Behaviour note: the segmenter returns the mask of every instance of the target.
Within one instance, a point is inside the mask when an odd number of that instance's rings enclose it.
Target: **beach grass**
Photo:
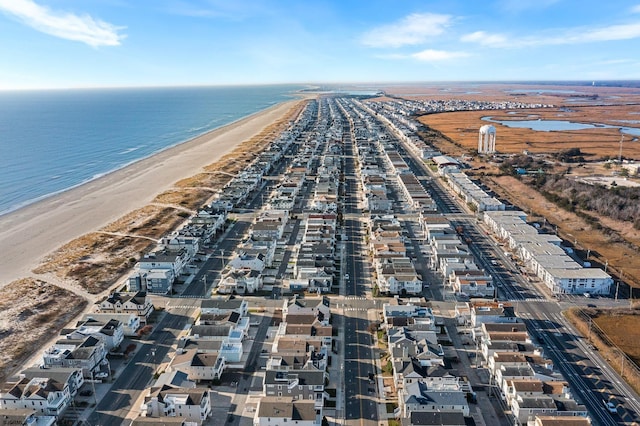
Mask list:
[[[184,219],[176,214],[180,211],[173,207],[150,204],[127,214],[103,228],[100,231],[137,237],[145,237],[154,240],[158,240],[165,234],[176,228],[177,226]]]
[[[0,381],[4,382],[20,364],[24,363],[33,353],[42,348],[43,341],[55,336],[67,323],[83,311],[87,305],[87,300],[78,296],[71,292],[44,281],[29,278],[15,281],[8,284],[3,290],[3,297],[0,302]]]
[[[177,207],[186,209],[192,211],[202,206],[214,193],[213,189],[206,190],[202,188],[192,188],[185,187],[181,188],[171,189],[160,194],[153,200],[154,203],[167,204],[173,205]]]
[[[100,293],[116,282],[119,277],[133,266],[136,260],[154,243],[147,238],[116,235],[94,232],[73,240],[61,247],[45,259],[33,272],[37,274],[43,274],[52,273],[57,277],[68,281],[92,294]]]

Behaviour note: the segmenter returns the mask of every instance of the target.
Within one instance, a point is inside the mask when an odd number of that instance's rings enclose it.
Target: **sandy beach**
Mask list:
[[[145,206],[158,194],[171,187],[176,181],[195,175],[204,167],[216,161],[244,141],[254,136],[267,126],[282,117],[297,100],[292,100],[275,106],[166,150],[88,183],[46,199],[0,217],[0,287],[16,279],[32,275],[32,271],[44,256],[71,240],[108,224],[130,211]]]

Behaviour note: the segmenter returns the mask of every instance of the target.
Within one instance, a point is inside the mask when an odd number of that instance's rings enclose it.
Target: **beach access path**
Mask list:
[[[199,173],[206,166],[215,162],[243,142],[258,134],[262,130],[285,115],[298,100],[291,100],[272,107],[168,149],[90,182],[25,207],[0,217],[0,288],[14,280],[34,275],[31,271],[39,265],[44,256],[77,237],[96,230],[114,221],[129,212],[149,204],[156,195],[172,187],[175,182]]]

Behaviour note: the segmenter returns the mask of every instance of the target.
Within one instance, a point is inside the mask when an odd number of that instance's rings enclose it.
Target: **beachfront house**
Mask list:
[[[43,378],[55,381],[59,383],[65,383],[68,387],[70,396],[75,397],[79,389],[85,382],[81,369],[77,368],[56,367],[50,368],[30,367],[20,372],[19,377],[28,379]]]
[[[137,336],[137,333],[141,326],[140,318],[136,314],[130,313],[124,313],[120,314],[112,313],[102,313],[94,312],[89,314],[85,314],[82,319],[83,321],[92,320],[100,322],[106,322],[113,319],[118,321],[122,324],[124,336]]]
[[[89,336],[83,339],[61,339],[56,342],[43,353],[43,360],[45,368],[58,367],[65,367],[78,368],[82,369],[84,378],[89,378],[93,377],[95,373],[101,371],[107,352],[104,342],[92,336]]]
[[[145,291],[139,291],[134,294],[117,293],[117,292],[111,294],[105,299],[98,303],[97,310],[100,313],[134,314],[138,316],[142,325],[146,324],[147,320],[153,311],[154,309],[152,302],[150,298]]]
[[[178,250],[172,250],[164,249],[160,251],[148,253],[136,264],[135,270],[130,277],[128,283],[130,291],[147,291],[151,293],[162,294],[166,294],[171,292],[174,281],[183,271],[185,267],[192,258],[189,252],[185,247]]]
[[[124,338],[124,328],[122,323],[115,319],[110,319],[104,322],[92,318],[88,318],[77,323],[75,329],[63,329],[60,334],[64,336],[68,339],[83,339],[88,336],[92,336],[100,340],[104,343],[107,350],[118,347]]]
[[[51,416],[58,418],[63,414],[68,407],[72,399],[68,382],[60,382],[52,378],[42,377],[36,377],[32,378],[24,377],[17,382],[13,383],[6,383],[0,393],[0,419],[4,410],[28,409],[34,409],[40,414],[47,416]],[[1,420],[0,424],[10,424]]]

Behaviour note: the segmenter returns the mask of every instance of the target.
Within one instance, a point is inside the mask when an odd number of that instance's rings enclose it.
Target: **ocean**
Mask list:
[[[54,194],[70,189],[160,151],[289,99],[301,86],[276,85],[262,86],[102,89],[0,92],[0,214],[4,214]]]

